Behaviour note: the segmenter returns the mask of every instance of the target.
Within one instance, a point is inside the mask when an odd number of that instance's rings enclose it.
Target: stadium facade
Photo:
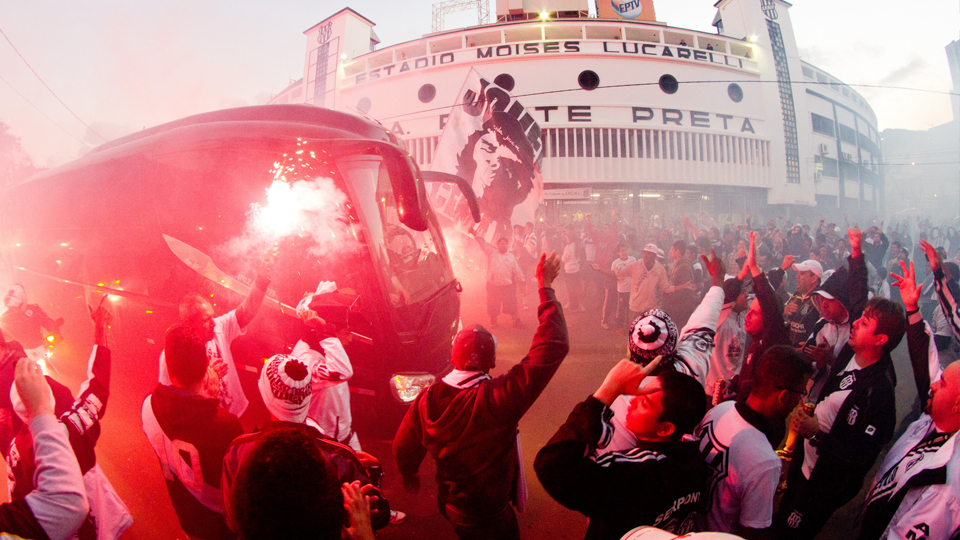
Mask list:
[[[497,23],[434,33],[413,41],[381,48],[372,21],[347,7],[307,30],[304,76],[272,99],[271,103],[304,103],[357,113],[379,121],[402,138],[421,168],[430,168],[445,123],[470,70],[506,89],[526,108],[541,129],[543,148],[541,167],[546,212],[568,212],[599,200],[641,208],[653,204],[662,213],[705,211],[730,216],[761,212],[771,204],[783,215],[875,215],[883,211],[880,139],[874,112],[862,96],[839,79],[800,59],[790,15],[790,4],[776,0],[719,0],[711,33],[668,26],[655,20],[652,0],[597,0],[600,18],[588,17],[588,0],[497,0]]]

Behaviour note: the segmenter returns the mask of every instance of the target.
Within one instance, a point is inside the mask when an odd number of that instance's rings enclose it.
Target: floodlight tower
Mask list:
[[[489,5],[487,0],[445,0],[433,5],[432,10],[432,32],[441,32],[444,28],[444,19],[447,14],[473,10],[476,9],[478,16],[478,25],[488,24],[490,16]]]

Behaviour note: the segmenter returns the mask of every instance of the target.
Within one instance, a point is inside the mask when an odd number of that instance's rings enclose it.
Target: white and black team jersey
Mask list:
[[[929,415],[924,414],[910,426],[905,434],[891,448],[880,467],[876,481],[865,499],[865,518],[875,531],[862,531],[861,538],[893,539],[898,538],[950,538],[960,530],[960,453],[956,446],[956,433],[943,433],[936,430]],[[865,530],[868,522],[864,521]]]
[[[756,529],[763,529],[772,525],[773,511],[773,501],[781,470],[781,462],[764,433],[745,419],[735,401],[726,401],[710,410],[694,433],[699,439],[700,451],[711,471],[710,481],[706,497],[705,512],[698,516],[697,526],[700,531],[736,532],[738,525]],[[760,416],[747,409],[752,415]]]

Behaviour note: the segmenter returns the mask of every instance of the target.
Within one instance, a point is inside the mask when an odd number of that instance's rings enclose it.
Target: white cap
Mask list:
[[[644,246],[644,247],[642,251],[647,252],[649,252],[655,255],[659,255],[660,251],[658,247],[653,243],[649,243]]]
[[[818,262],[809,258],[808,260],[792,265],[792,269],[798,272],[806,271],[810,271],[819,278],[823,278],[823,270],[822,265]]]

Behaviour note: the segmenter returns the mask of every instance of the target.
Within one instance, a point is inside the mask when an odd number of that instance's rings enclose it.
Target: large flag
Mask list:
[[[479,201],[482,218],[477,230],[487,241],[494,242],[499,236],[513,237],[512,226],[533,222],[537,207],[541,201],[543,189],[540,169],[543,147],[540,128],[524,107],[503,88],[482,78],[475,69],[471,69],[461,90],[439,140],[431,170],[458,175],[470,183]],[[465,202],[457,186],[436,183],[429,186],[431,202],[444,221],[454,223],[460,230],[470,230],[475,225]]]

